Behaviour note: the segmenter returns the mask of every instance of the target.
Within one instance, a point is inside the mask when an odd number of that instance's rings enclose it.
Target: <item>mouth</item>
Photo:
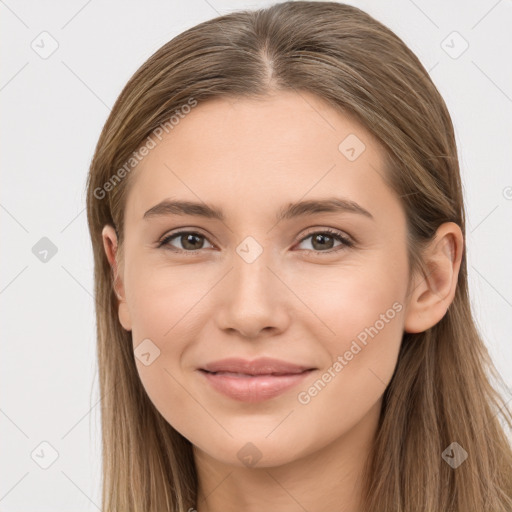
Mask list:
[[[308,365],[303,365],[277,359],[266,357],[261,357],[252,361],[239,358],[228,358],[209,363],[198,369],[214,374],[229,373],[253,376],[264,375],[270,375],[281,376],[286,375],[299,374],[307,370],[315,369]]]
[[[218,371],[214,372],[202,369],[200,371],[213,375],[224,375],[234,377],[246,378],[251,377],[261,377],[272,376],[277,377],[284,376],[299,375],[305,372],[313,371],[313,369],[304,370],[299,372],[275,372],[253,373],[248,373],[225,371]]]
[[[210,371],[203,369],[199,370],[211,387],[217,392],[234,400],[249,403],[256,403],[275,398],[303,382],[316,369],[310,368],[305,370],[290,372],[274,372],[256,373],[238,372],[221,370],[217,371]]]

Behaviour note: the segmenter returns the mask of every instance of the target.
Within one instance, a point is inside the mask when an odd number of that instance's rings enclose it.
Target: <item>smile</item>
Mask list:
[[[288,390],[301,383],[314,369],[304,370],[297,373],[273,373],[253,375],[246,373],[224,371],[212,372],[201,369],[200,372],[212,387],[216,391],[235,400],[252,403],[261,402],[278,396]]]

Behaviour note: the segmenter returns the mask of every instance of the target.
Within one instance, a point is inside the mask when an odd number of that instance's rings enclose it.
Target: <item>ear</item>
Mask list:
[[[411,290],[406,310],[404,328],[407,333],[417,333],[422,332],[435,325],[443,318],[455,295],[459,271],[462,258],[464,243],[462,232],[459,226],[452,222],[446,222],[439,227],[433,240],[425,250],[423,254],[423,259],[428,270],[427,275],[417,276],[411,284]]]
[[[109,225],[105,225],[102,231],[103,244],[106,255],[112,270],[113,287],[118,301],[118,312],[119,320],[124,329],[128,331],[132,329],[131,319],[126,301],[122,266],[118,265],[117,255],[118,251],[118,241],[116,232],[113,226]]]

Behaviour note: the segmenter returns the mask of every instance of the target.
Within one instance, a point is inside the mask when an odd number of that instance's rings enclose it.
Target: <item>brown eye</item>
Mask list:
[[[337,231],[328,230],[313,232],[301,240],[301,243],[311,238],[311,244],[312,249],[305,248],[306,251],[315,252],[335,252],[346,247],[350,247],[354,244],[350,240]],[[338,245],[334,245],[338,241]],[[340,247],[337,249],[334,247]]]
[[[178,251],[185,252],[194,252],[204,248],[203,245],[206,240],[206,237],[200,234],[195,232],[182,231],[167,236],[160,242],[158,247],[165,246]],[[175,238],[180,245],[181,243],[181,247],[175,245],[169,242]]]

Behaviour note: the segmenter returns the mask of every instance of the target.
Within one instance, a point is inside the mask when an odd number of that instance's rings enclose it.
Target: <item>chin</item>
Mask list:
[[[274,439],[267,438],[263,435],[252,436],[245,433],[236,436],[233,431],[234,438],[226,438],[222,441],[209,439],[206,444],[193,442],[195,450],[200,450],[213,459],[226,465],[242,468],[255,469],[278,467],[291,463],[307,454],[307,449],[304,443],[290,438],[290,436],[280,436],[276,435]]]

